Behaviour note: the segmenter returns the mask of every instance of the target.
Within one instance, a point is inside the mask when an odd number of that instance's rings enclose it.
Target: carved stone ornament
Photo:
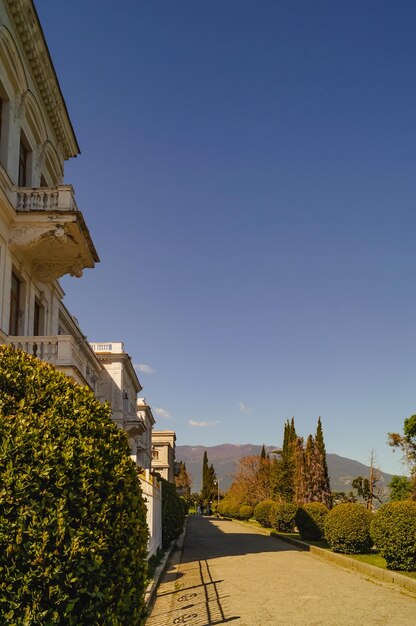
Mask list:
[[[24,92],[21,96],[17,96],[16,100],[13,103],[13,112],[15,121],[21,126],[25,115],[26,108],[27,92]]]
[[[78,278],[82,276],[83,270],[82,266],[78,263],[50,263],[42,262],[33,264],[32,269],[34,277],[39,280],[46,283],[50,282],[63,276],[69,274]]]
[[[45,241],[47,239],[54,238],[62,244],[66,243],[67,239],[67,235],[65,229],[62,225],[47,225],[15,226],[11,232],[9,242],[12,247],[18,247],[31,248],[37,246],[41,241]]]
[[[36,163],[38,170],[42,170],[46,157],[46,151],[47,141],[45,141],[43,145],[41,145],[37,146],[36,153]]]

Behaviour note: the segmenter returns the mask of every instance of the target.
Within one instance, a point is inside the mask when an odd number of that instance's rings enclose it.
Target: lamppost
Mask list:
[[[220,500],[219,491],[219,482],[218,480],[214,480],[214,483],[217,487],[217,504],[219,505]]]

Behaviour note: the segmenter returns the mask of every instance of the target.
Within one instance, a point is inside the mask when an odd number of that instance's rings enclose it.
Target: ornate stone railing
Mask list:
[[[8,342],[16,348],[21,349],[27,353],[53,365],[57,368],[65,372],[69,370],[74,369],[78,372],[82,383],[87,384],[94,390],[98,378],[99,372],[96,364],[92,359],[94,358],[88,358],[88,348],[84,351],[82,348],[82,344],[78,343],[72,335],[58,335],[54,336],[17,336],[8,338]]]
[[[90,342],[90,345],[94,352],[101,353],[115,353],[119,354],[124,352],[124,346],[123,342],[108,342],[106,343]]]
[[[19,211],[47,211],[58,210],[79,211],[75,200],[73,187],[70,185],[63,185],[54,187],[28,188],[16,188],[17,197],[16,208]]]

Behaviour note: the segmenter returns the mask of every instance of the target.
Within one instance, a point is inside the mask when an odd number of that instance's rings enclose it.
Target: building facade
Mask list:
[[[168,430],[163,431],[153,431],[152,442],[152,467],[153,471],[158,473],[166,480],[174,484],[175,468],[176,435],[174,431]]]
[[[67,274],[80,277],[85,268],[92,268],[99,259],[83,216],[77,205],[73,187],[63,183],[65,161],[79,154],[79,148],[33,2],[29,0],[3,0],[0,4],[0,342],[11,344],[55,365],[83,384],[93,387],[102,369],[76,323],[62,304],[64,294],[58,279]]]

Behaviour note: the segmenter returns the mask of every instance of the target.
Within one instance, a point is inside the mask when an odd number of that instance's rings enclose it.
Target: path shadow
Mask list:
[[[299,552],[298,548],[270,536],[244,531],[244,527],[238,526],[232,522],[215,518],[192,516],[188,520],[186,539],[182,555],[181,562],[185,563],[222,557],[271,552],[276,553],[290,551]]]

